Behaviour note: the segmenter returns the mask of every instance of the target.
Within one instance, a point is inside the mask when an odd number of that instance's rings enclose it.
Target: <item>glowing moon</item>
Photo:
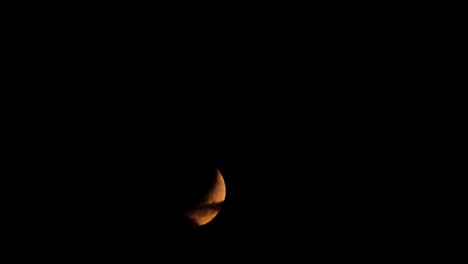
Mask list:
[[[221,206],[225,199],[226,193],[226,189],[224,180],[221,174],[217,168],[216,171],[216,176],[214,181],[210,189],[204,198],[193,208],[186,212],[185,216],[190,219],[198,226],[204,225],[208,223],[215,218],[221,209]]]

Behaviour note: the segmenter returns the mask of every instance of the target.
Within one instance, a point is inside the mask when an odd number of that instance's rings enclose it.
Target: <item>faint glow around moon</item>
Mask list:
[[[207,194],[196,206],[186,213],[186,216],[195,222],[199,226],[204,225],[208,223],[213,219],[214,219],[221,209],[221,206],[225,199],[226,193],[226,188],[224,180],[221,174],[217,168],[216,170],[216,177],[211,188],[210,189]]]

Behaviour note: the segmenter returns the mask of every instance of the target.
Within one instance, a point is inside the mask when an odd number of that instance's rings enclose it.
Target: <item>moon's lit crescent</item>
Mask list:
[[[225,199],[226,193],[226,188],[224,180],[219,170],[216,168],[216,176],[214,181],[210,189],[206,195],[195,207],[188,211],[187,211],[185,215],[194,222],[197,226],[201,226],[206,224],[215,218],[221,209],[221,206]]]

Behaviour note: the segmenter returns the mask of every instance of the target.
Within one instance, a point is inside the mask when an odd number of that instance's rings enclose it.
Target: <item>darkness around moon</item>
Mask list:
[[[97,45],[107,70],[101,73],[99,84],[116,88],[110,99],[103,100],[109,141],[108,181],[108,214],[112,244],[131,260],[137,251],[149,259],[157,259],[156,254],[184,257],[236,256],[273,259],[306,256],[342,258],[380,249],[372,241],[405,243],[399,235],[412,228],[411,239],[416,239],[418,227],[416,219],[405,222],[405,216],[414,215],[416,203],[408,192],[421,180],[408,177],[412,147],[408,152],[407,142],[416,138],[413,103],[420,93],[413,89],[428,75],[423,38],[428,30],[424,26],[424,10],[420,4],[396,8],[401,14],[399,22],[386,23],[369,14],[361,20],[349,14],[331,19],[300,17],[295,20],[274,18],[262,19],[255,15],[226,14],[209,21],[182,18],[176,14],[167,15],[171,29],[161,29],[151,16],[138,24],[125,21],[110,28],[108,35],[98,37]],[[208,192],[215,175],[215,167],[220,170],[226,183],[227,194],[220,213],[210,224],[194,229],[183,215],[184,211],[194,206]]]

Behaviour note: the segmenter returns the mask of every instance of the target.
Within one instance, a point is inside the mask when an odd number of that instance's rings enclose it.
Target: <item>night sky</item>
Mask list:
[[[170,11],[163,16],[101,21],[92,31],[92,66],[96,87],[110,88],[109,92],[95,100],[99,109],[96,125],[103,146],[95,151],[103,156],[105,186],[99,191],[105,199],[100,214],[108,220],[102,223],[102,234],[95,234],[104,244],[112,245],[109,255],[131,261],[140,258],[152,261],[167,255],[176,258],[209,260],[219,258],[235,259],[288,260],[299,258],[337,260],[391,250],[414,239],[420,225],[410,220],[416,209],[402,200],[411,196],[411,188],[420,183],[417,177],[410,178],[404,168],[409,165],[419,136],[413,129],[418,111],[412,109],[414,101],[421,97],[418,89],[428,72],[426,52],[423,39],[427,30],[424,0],[392,7],[397,13],[373,12],[359,8],[338,11],[329,16],[315,14],[312,9],[309,16],[277,13],[261,16],[253,12],[224,11],[207,17]],[[220,170],[226,182],[227,196],[219,215],[210,223],[197,229],[189,229],[181,213],[204,195],[213,177],[213,167]]]

